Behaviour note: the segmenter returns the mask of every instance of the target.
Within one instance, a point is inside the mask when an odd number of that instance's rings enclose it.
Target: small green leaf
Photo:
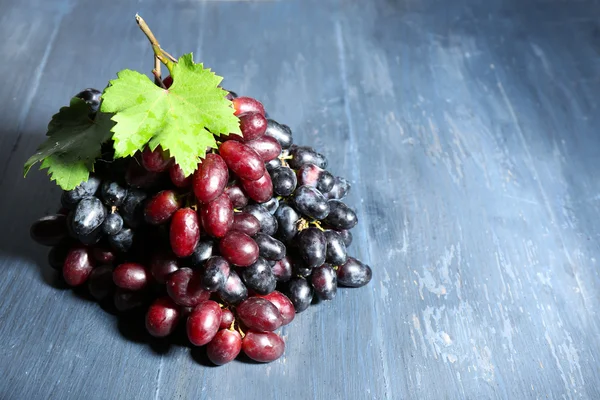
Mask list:
[[[201,64],[194,64],[191,53],[181,57],[172,69],[173,85],[167,90],[157,87],[147,76],[131,70],[124,70],[117,74],[118,78],[110,82],[103,95],[101,111],[114,113],[113,120],[117,123],[112,129],[116,157],[132,156],[147,144],[153,149],[160,145],[164,150],[168,150],[186,176],[192,174],[196,168],[200,157],[204,157],[207,150],[216,147],[215,135],[227,134],[231,133],[241,135],[238,118],[234,116],[231,102],[226,99],[227,92],[218,87],[222,79]]]
[[[62,107],[53,117],[48,126],[47,140],[39,146],[36,153],[27,160],[24,166],[24,175],[26,175],[35,163],[41,162],[40,169],[47,168],[52,180],[65,190],[70,190],[89,178],[89,172],[93,171],[95,161],[101,154],[101,145],[111,138],[111,129],[115,123],[111,119],[111,115],[99,112],[94,120],[89,119],[89,106],[79,98],[72,98],[69,107]]]

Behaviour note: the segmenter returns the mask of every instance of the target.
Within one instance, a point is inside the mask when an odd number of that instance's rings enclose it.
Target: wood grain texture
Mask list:
[[[600,183],[598,176],[600,149],[598,98],[600,91],[600,6],[597,1],[521,0],[387,0],[175,1],[169,6],[157,1],[0,0],[0,53],[11,62],[0,64],[4,84],[0,96],[0,210],[0,294],[0,399],[230,399],[234,398],[341,399],[600,399],[599,248]],[[200,354],[177,341],[172,345],[149,340],[133,321],[109,315],[94,303],[60,286],[45,263],[46,251],[28,240],[28,223],[57,208],[59,192],[41,172],[21,179],[22,164],[42,139],[49,116],[82,87],[101,87],[121,69],[151,70],[151,50],[132,20],[136,11],[146,18],[166,49],[175,54],[192,51],[225,79],[225,87],[262,100],[272,117],[293,127],[296,143],[312,144],[329,157],[332,172],[350,178],[354,186],[348,202],[357,209],[361,222],[354,232],[353,254],[374,266],[374,281],[363,289],[341,291],[334,301],[312,307],[281,331],[288,344],[284,358],[262,366],[242,361],[220,368],[208,367]]]

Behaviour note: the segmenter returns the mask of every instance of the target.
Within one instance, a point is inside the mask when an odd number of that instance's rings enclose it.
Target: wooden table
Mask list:
[[[598,315],[600,284],[600,161],[600,4],[596,1],[524,0],[384,0],[178,1],[0,0],[0,74],[4,79],[0,95],[0,230],[0,399],[437,399],[600,399],[600,327]],[[374,277],[369,287],[341,291],[335,300],[312,307],[281,331],[287,342],[286,356],[270,365],[237,362],[215,369],[184,345],[156,346],[128,319],[118,318],[60,285],[46,263],[46,251],[28,239],[29,223],[57,208],[60,191],[39,171],[23,180],[22,165],[43,138],[49,117],[82,87],[104,87],[120,68],[151,72],[151,49],[132,18],[137,11],[144,16],[165,48],[175,55],[190,51],[225,78],[225,87],[262,100],[272,117],[293,127],[296,143],[313,144],[329,157],[332,173],[349,177],[354,186],[349,201],[361,216],[351,253],[373,265]]]

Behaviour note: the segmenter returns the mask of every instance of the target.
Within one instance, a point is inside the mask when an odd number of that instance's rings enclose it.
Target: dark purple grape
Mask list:
[[[99,178],[91,176],[87,181],[83,182],[76,187],[72,190],[63,192],[61,198],[61,202],[63,206],[69,209],[73,209],[81,199],[95,195],[99,187],[101,182]]]
[[[231,270],[228,278],[223,288],[222,288],[217,292],[222,301],[231,304],[236,304],[244,300],[248,297],[248,292],[246,287],[238,275],[234,270]]]
[[[352,257],[349,257],[346,263],[338,267],[337,274],[337,278],[339,286],[354,287],[354,288],[363,286],[370,282],[372,275],[372,271],[369,266]]]
[[[249,236],[244,233],[236,231],[230,231],[220,242],[219,247],[221,255],[233,265],[245,267],[255,262],[259,255],[259,250],[255,241]]]
[[[296,188],[297,184],[297,177],[295,172],[291,169],[287,167],[281,167],[270,172],[272,180],[273,188],[274,193],[280,196],[286,197],[291,195]]]
[[[166,284],[167,292],[169,295],[177,304],[188,307],[193,307],[206,300],[210,297],[210,293],[202,288],[202,278],[199,271],[194,271],[189,268],[180,268],[168,276]]]
[[[337,290],[337,280],[336,271],[329,264],[325,264],[314,269],[311,276],[311,283],[314,290],[318,297],[324,300],[330,300],[335,297]]]
[[[308,268],[315,268],[325,263],[326,257],[326,248],[327,250],[325,234],[317,228],[310,227],[300,232],[298,236],[298,247],[301,257],[305,261]]]
[[[96,113],[100,107],[101,96],[102,92],[96,89],[92,88],[87,88],[75,95],[74,97],[78,98],[84,101],[88,106],[92,114]]]
[[[278,158],[274,158],[274,159],[269,161],[265,163],[265,167],[266,167],[268,173],[270,173],[272,178],[274,178],[273,177],[272,173],[276,170],[282,167],[282,163],[280,159]]]
[[[304,146],[293,146],[290,150],[290,154],[293,158],[287,162],[292,169],[299,169],[302,165],[311,163],[321,168],[326,168],[328,163],[326,157],[316,151],[310,147]]]
[[[244,192],[239,184],[235,183],[225,188],[225,192],[230,198],[232,202],[233,207],[237,209],[244,208],[248,203],[248,198]]]
[[[236,98],[239,97],[237,93],[232,91],[228,91],[228,94],[226,96],[227,99],[231,101]]]
[[[193,188],[195,196],[201,203],[206,204],[214,200],[222,194],[229,179],[229,172],[226,164],[222,157],[218,154],[208,153],[199,165],[193,177]]]
[[[322,220],[327,217],[330,211],[330,206],[326,198],[315,188],[308,186],[299,186],[294,193],[294,203],[298,211],[302,214],[310,218],[317,220]]]
[[[145,267],[137,263],[123,263],[116,267],[113,272],[113,280],[115,285],[123,289],[134,291],[140,290],[146,286],[148,282],[149,275]]]
[[[241,275],[242,279],[247,287],[257,293],[262,294],[267,294],[275,290],[277,282],[270,266],[264,258],[259,257],[256,262],[242,270]]]
[[[335,178],[327,171],[313,164],[304,164],[297,172],[298,186],[309,186],[317,188],[321,193],[325,193],[329,191],[333,188]]]
[[[281,260],[286,254],[286,248],[284,244],[280,241],[268,235],[259,233],[255,235],[254,239],[258,246],[259,250],[259,255],[264,258],[268,260],[274,260],[272,261]]]
[[[278,224],[276,218],[263,206],[259,204],[253,204],[245,207],[243,211],[252,215],[257,218],[260,223],[261,228],[259,232],[272,236],[276,233],[278,228]]]
[[[307,266],[306,262],[301,258],[293,258],[292,267],[292,275],[295,276],[299,277],[308,278],[312,274],[313,268]]]
[[[237,97],[232,100],[233,105],[234,109],[234,115],[239,116],[246,113],[253,112],[259,113],[264,116],[265,112],[263,105],[258,101],[252,98],[248,97]]]
[[[231,230],[239,231],[245,233],[250,236],[253,236],[260,231],[260,223],[257,218],[250,214],[245,212],[234,213],[234,221]]]
[[[108,237],[108,240],[111,246],[116,250],[122,252],[126,252],[130,249],[133,244],[134,235],[133,231],[129,228],[122,229],[116,234]]]
[[[292,274],[292,263],[288,255],[282,259],[278,261],[272,266],[272,270],[273,274],[278,282],[287,282],[291,278]]]
[[[352,229],[358,222],[357,214],[344,203],[342,201],[333,199],[328,201],[330,211],[324,221],[327,225],[332,227],[336,229]]]
[[[279,311],[282,317],[282,326],[290,323],[294,319],[295,315],[295,309],[293,304],[289,298],[282,293],[278,291],[274,291],[266,295],[259,296],[269,301],[275,305]]]
[[[226,193],[222,193],[222,194],[209,203],[201,207],[200,214],[201,222],[205,232],[209,235],[218,238],[224,237],[234,223],[234,215],[232,203],[229,197]]]
[[[268,136],[263,136],[256,139],[250,141],[246,141],[246,145],[254,150],[261,158],[265,162],[276,159],[280,155],[282,148],[278,141],[272,137]]]
[[[340,177],[335,177],[334,184],[331,190],[323,195],[328,199],[343,199],[349,192],[351,188],[351,184],[344,178]]]
[[[147,331],[154,337],[165,337],[171,334],[176,328],[181,316],[181,307],[176,304],[172,299],[166,296],[157,299],[151,304],[146,314],[145,323]]]
[[[262,206],[266,208],[269,212],[269,213],[274,214],[277,209],[278,209],[279,205],[279,200],[276,198],[278,197],[272,197],[272,198],[263,203],[262,202]]]
[[[174,255],[163,251],[155,252],[150,259],[150,271],[155,281],[161,284],[165,284],[170,274],[171,274],[179,269],[179,266],[177,260]]]
[[[93,269],[87,281],[88,285],[88,290],[91,296],[95,298],[98,301],[103,301],[114,294],[116,287],[113,281],[112,272],[112,266],[104,265]]]
[[[71,286],[78,286],[84,283],[88,278],[94,267],[94,262],[89,253],[88,249],[81,247],[75,247],[69,251],[63,265],[63,276],[67,284]]]
[[[141,154],[141,161],[143,166],[147,171],[154,172],[162,172],[168,169],[173,161],[172,158],[169,157],[168,152],[163,151],[161,147],[157,146],[154,150],[151,150],[150,147],[146,147]]]
[[[112,213],[108,213],[101,227],[103,233],[110,236],[115,235],[120,232],[123,227],[124,223],[123,219],[117,211]]]
[[[190,208],[183,208],[176,211],[172,218],[170,226],[170,240],[171,248],[176,256],[182,258],[192,255],[198,243],[200,235],[200,226],[196,212]]]
[[[245,354],[252,359],[259,362],[271,362],[281,357],[285,350],[285,344],[282,338],[278,335],[272,332],[258,332],[248,331],[242,342],[242,348]]]
[[[288,149],[293,143],[292,133],[287,125],[282,125],[271,119],[267,119],[267,127],[265,135],[272,137],[277,140],[283,149]]]
[[[101,189],[101,196],[103,201],[105,205],[109,207],[116,206],[118,207],[122,205],[128,193],[127,189],[119,184],[120,183],[107,181],[102,184]]]
[[[135,189],[129,189],[126,197],[123,203],[122,207],[118,208],[124,220],[130,228],[137,228],[143,221],[143,201],[147,198],[147,194],[141,190]]]
[[[230,265],[222,256],[213,256],[207,260],[204,266],[200,272],[202,287],[206,290],[212,292],[219,290],[224,286],[230,273]]]
[[[206,260],[218,253],[218,249],[217,245],[213,239],[205,238],[200,241],[194,250],[194,253],[190,257],[190,262],[192,266],[199,266],[203,265]]]
[[[88,235],[101,226],[106,216],[106,209],[100,200],[95,197],[86,197],[78,203],[73,214],[73,218],[71,226],[74,233],[77,237]]]
[[[326,262],[335,266],[341,265],[345,263],[347,259],[347,251],[345,243],[343,238],[338,232],[331,230],[326,230],[324,233],[327,244],[326,257]]]
[[[287,204],[281,204],[276,211],[274,215],[278,223],[278,229],[277,233],[278,237],[287,242],[293,239],[297,235],[298,231],[298,223],[300,216],[292,207]]]
[[[218,303],[211,300],[207,300],[197,305],[187,319],[187,336],[191,343],[197,346],[202,346],[210,342],[218,332],[221,319],[221,309]]]
[[[158,225],[167,222],[180,207],[180,203],[175,192],[171,190],[165,190],[157,193],[145,204],[144,211],[144,216],[147,223],[154,225]]]
[[[261,158],[255,151],[241,143],[234,140],[229,140],[222,143],[219,147],[219,153],[229,168],[238,176],[242,179],[249,180],[256,180],[261,178],[266,172],[264,164]]]
[[[209,360],[216,365],[223,365],[232,361],[237,357],[241,350],[242,346],[242,339],[240,333],[233,330],[221,329],[208,344],[206,349]]]
[[[240,179],[240,182],[246,194],[253,200],[259,203],[263,203],[267,201],[272,197],[273,193],[273,187],[270,175],[265,171],[264,175],[260,178],[256,180],[250,180]]]
[[[279,311],[275,305],[268,300],[258,297],[251,297],[242,302],[236,309],[236,313],[245,326],[256,332],[270,332],[279,328],[283,324],[283,319]]]
[[[39,244],[46,246],[55,246],[62,242],[68,236],[67,219],[65,215],[49,215],[38,220],[31,225],[30,232],[31,238]]]
[[[342,237],[346,247],[347,248],[351,245],[353,238],[352,233],[348,230],[337,230],[338,234]]]
[[[288,283],[286,294],[293,304],[297,313],[299,313],[307,309],[311,303],[313,298],[313,291],[312,287],[306,279],[302,278],[292,278]]]
[[[220,329],[227,329],[231,326],[235,319],[234,314],[228,309],[225,308],[221,310],[222,312],[221,316]]]

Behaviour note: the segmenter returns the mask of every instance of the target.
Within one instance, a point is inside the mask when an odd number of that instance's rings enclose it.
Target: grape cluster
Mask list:
[[[372,273],[369,266],[347,254],[352,241],[351,229],[359,222],[355,212],[342,201],[351,188],[348,181],[327,171],[327,158],[310,147],[294,145],[290,127],[267,118],[262,104],[252,98],[241,97],[229,92],[243,135],[221,136],[218,148],[208,153],[192,176],[185,176],[166,150],[148,148],[128,159],[115,159],[110,143],[96,164],[95,174],[73,190],[62,192],[60,212],[34,222],[30,234],[39,243],[50,246],[49,262],[71,286],[87,285],[91,295],[99,301],[112,300],[117,310],[124,312],[145,306],[147,331],[155,337],[168,337],[185,319],[188,339],[195,346],[205,346],[209,360],[219,365],[232,361],[242,351],[255,361],[268,362],[280,358],[286,345],[275,330],[291,322],[296,314],[306,310],[315,298],[330,300],[335,297],[338,286],[359,287],[369,283]],[[77,95],[89,104],[91,114],[98,111],[100,92],[88,89]]]

